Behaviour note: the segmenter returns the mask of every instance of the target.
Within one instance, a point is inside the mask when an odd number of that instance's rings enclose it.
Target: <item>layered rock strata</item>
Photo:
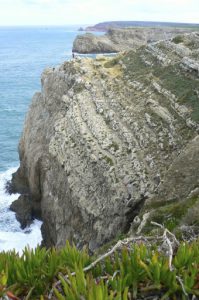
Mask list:
[[[133,51],[110,58],[99,56],[95,59],[87,58],[77,58],[64,63],[58,68],[45,70],[42,76],[42,91],[35,94],[25,121],[24,129],[19,146],[20,158],[20,167],[14,177],[13,183],[17,191],[17,182],[29,193],[34,211],[40,212],[43,222],[43,236],[45,245],[62,246],[68,238],[81,248],[85,243],[92,250],[122,233],[128,232],[132,222],[146,203],[162,201],[184,201],[198,187],[199,153],[199,82],[197,69],[199,58],[199,37],[197,33],[182,35],[180,44],[170,41],[157,42]]]

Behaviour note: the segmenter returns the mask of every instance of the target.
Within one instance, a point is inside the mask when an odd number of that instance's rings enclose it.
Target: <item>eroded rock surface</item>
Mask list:
[[[161,41],[113,58],[99,56],[95,59],[87,58],[79,58],[66,62],[58,68],[45,70],[42,76],[42,91],[34,96],[30,109],[27,115],[19,148],[21,165],[14,179],[23,177],[36,208],[41,208],[44,243],[48,246],[53,244],[59,246],[64,245],[67,238],[81,248],[86,243],[91,250],[120,234],[128,231],[134,218],[149,200],[158,201],[161,194],[161,200],[166,201],[180,193],[180,198],[175,201],[186,201],[186,197],[199,186],[198,177],[199,86],[198,74],[193,66],[197,66],[199,59],[198,47],[199,37],[197,33],[183,35],[181,42],[177,44],[171,41]],[[192,61],[190,68],[184,66],[185,57]],[[177,172],[183,176],[180,180]]]

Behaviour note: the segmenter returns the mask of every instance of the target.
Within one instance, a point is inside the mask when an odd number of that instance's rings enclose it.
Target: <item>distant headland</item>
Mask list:
[[[199,24],[193,23],[184,23],[168,22],[164,22],[144,21],[108,21],[106,22],[101,22],[93,26],[89,26],[84,29],[84,31],[90,31],[105,32],[109,30],[111,28],[117,28],[136,27],[188,27],[188,28],[192,27],[194,28],[199,26]],[[81,32],[83,30],[82,26],[81,28]]]

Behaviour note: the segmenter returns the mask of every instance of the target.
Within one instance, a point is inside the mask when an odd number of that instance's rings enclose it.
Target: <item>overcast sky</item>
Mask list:
[[[180,22],[199,23],[199,0],[0,0],[0,25],[56,25],[79,24],[93,24],[104,21],[119,20],[129,20],[168,21]]]

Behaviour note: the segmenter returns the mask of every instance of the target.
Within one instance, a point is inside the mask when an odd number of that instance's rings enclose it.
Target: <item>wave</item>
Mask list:
[[[11,179],[12,175],[18,168],[11,168],[6,171],[0,173],[0,251],[6,251],[15,249],[17,252],[22,253],[23,249],[27,246],[31,248],[35,248],[39,244],[41,243],[42,239],[41,233],[41,229],[42,221],[35,220],[31,226],[22,230],[18,221],[16,220],[14,212],[10,211],[9,206],[10,208],[11,203],[19,197],[18,193],[10,195],[6,193],[5,186],[7,181]]]

